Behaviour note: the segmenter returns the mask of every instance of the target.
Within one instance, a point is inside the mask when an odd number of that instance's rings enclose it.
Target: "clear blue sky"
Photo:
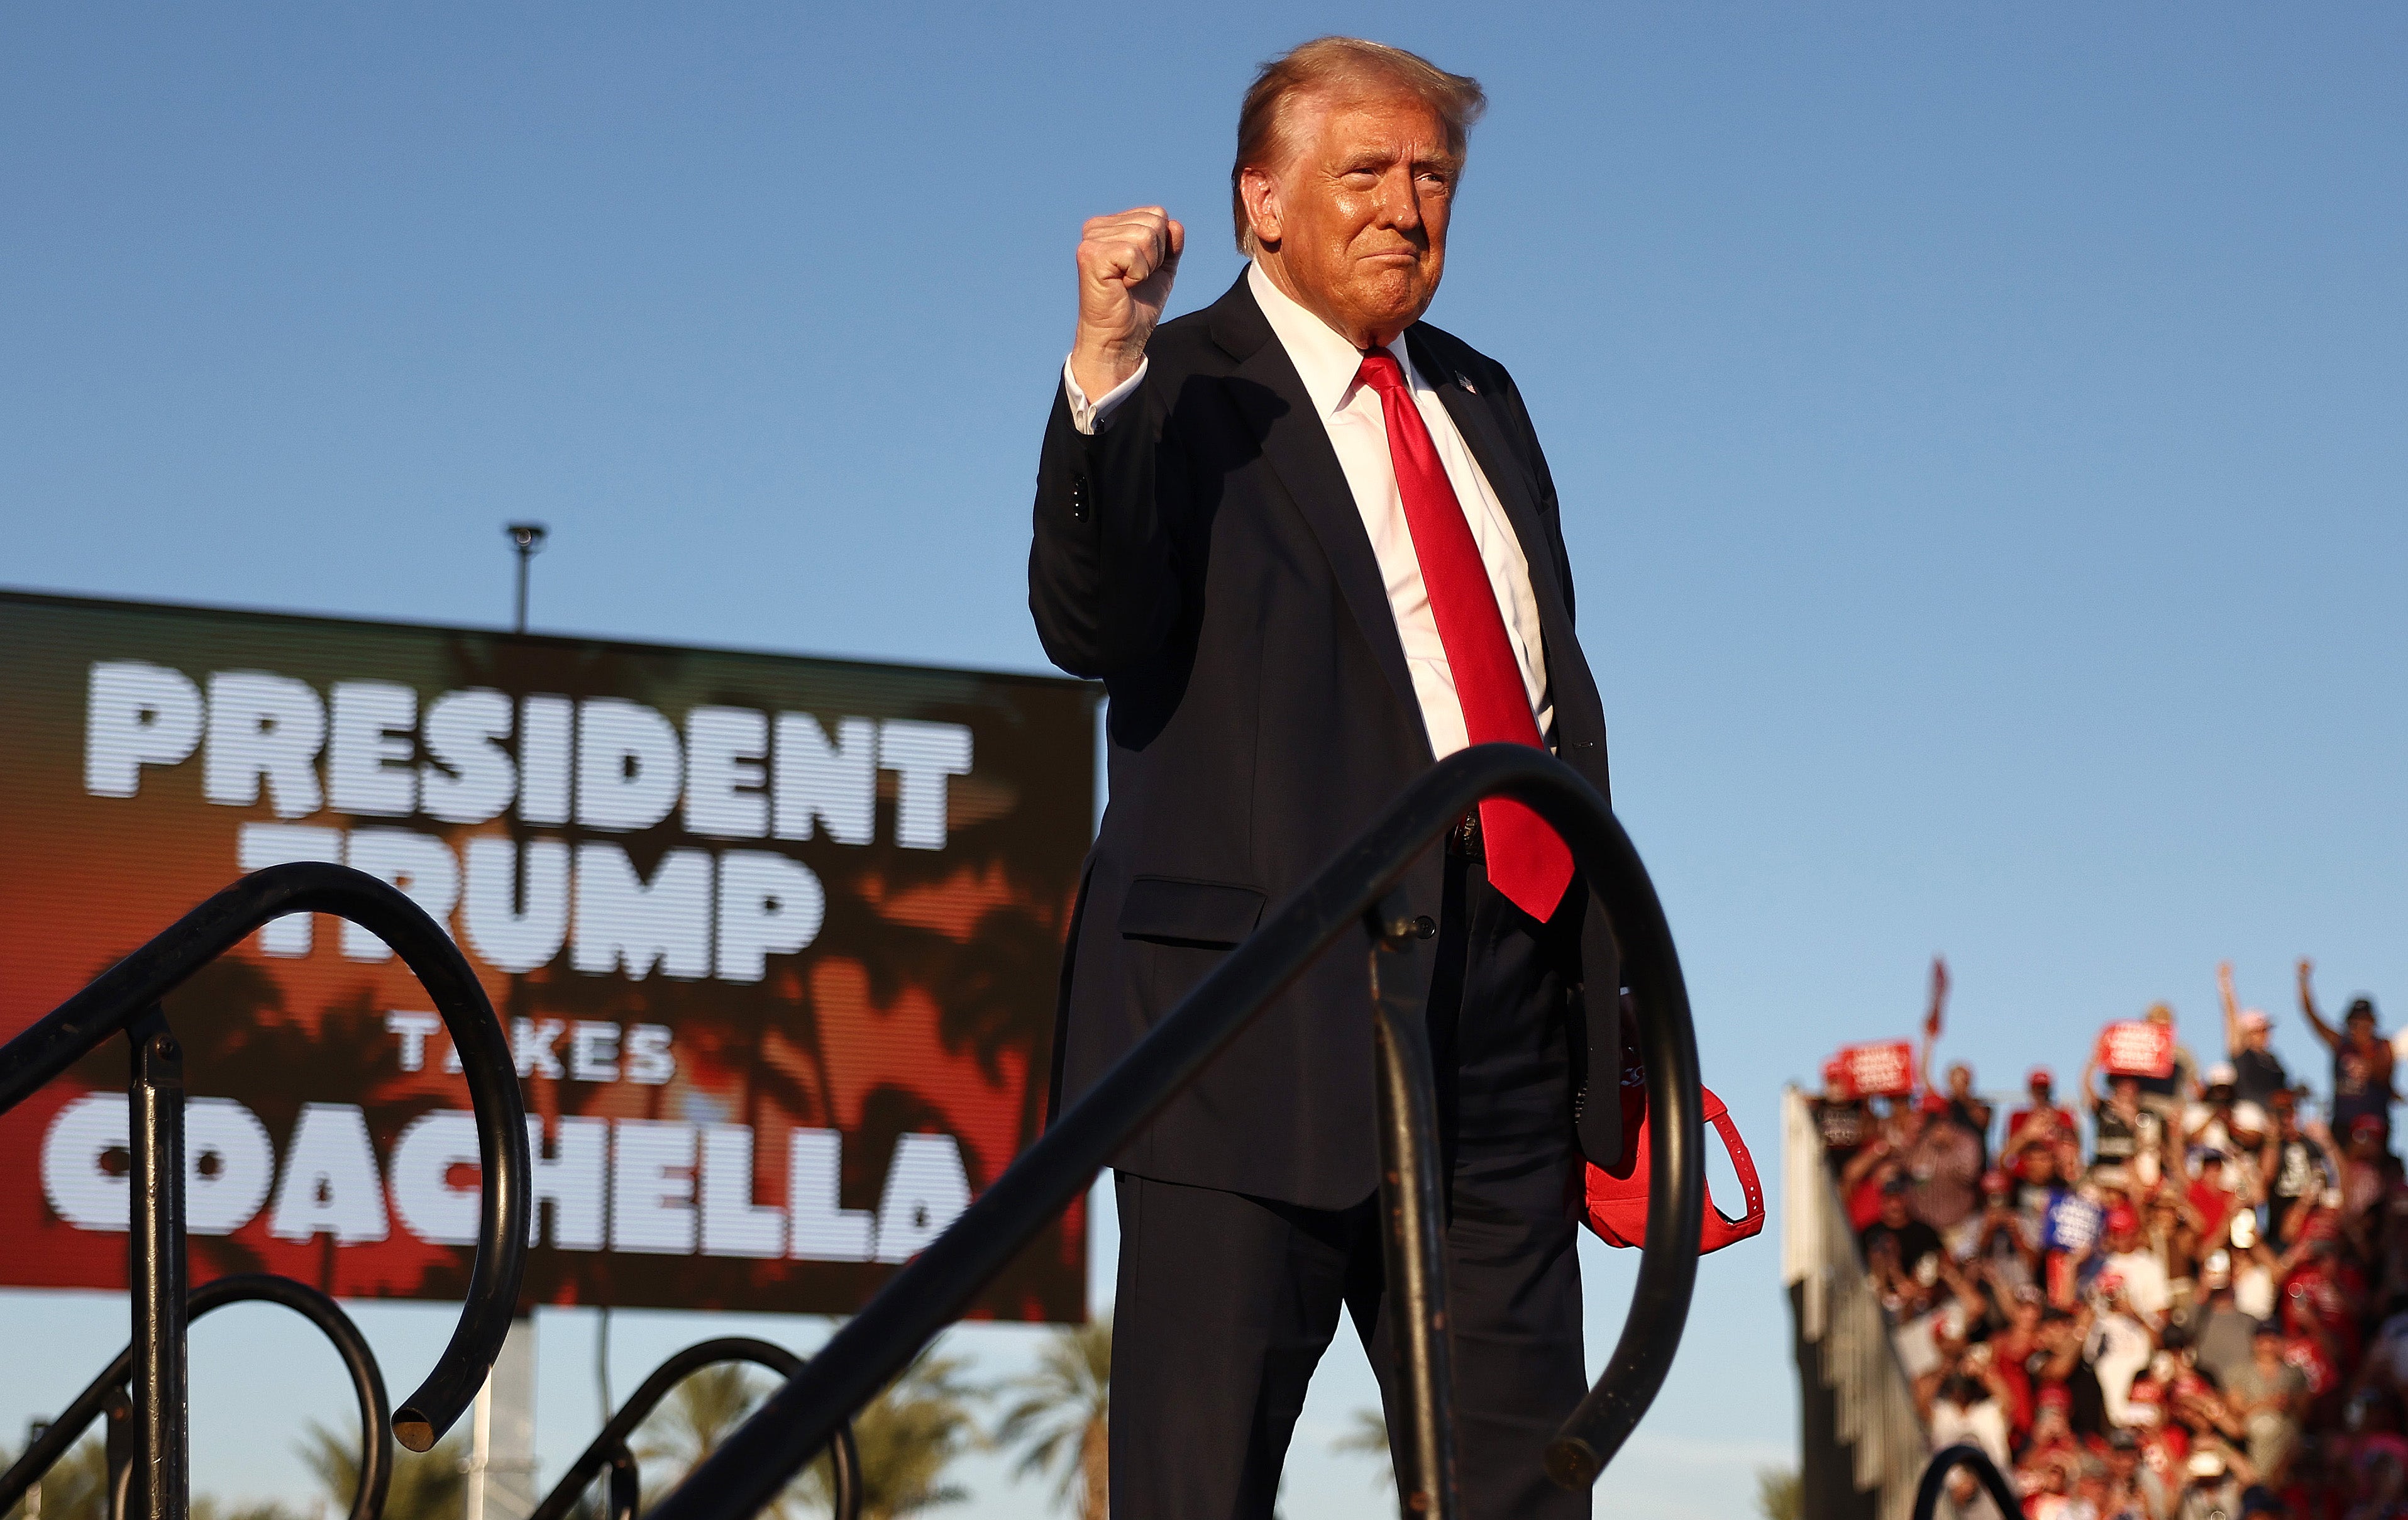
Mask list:
[[[1208,302],[1238,273],[1225,222],[1234,103],[1253,63],[1319,31],[1366,31],[1480,77],[1490,90],[1435,317],[1515,370],[1550,452],[1612,736],[1617,800],[1665,895],[1693,983],[1707,1071],[1770,1160],[1778,1090],[1843,1039],[1908,1032],[1929,954],[1950,954],[1959,991],[1945,1047],[1996,1086],[2036,1059],[2071,1067],[2099,1022],[2170,997],[2193,1045],[2213,1046],[2213,966],[2229,955],[2296,1066],[2313,1054],[2286,997],[2290,957],[2315,954],[2329,996],[2373,990],[2390,1028],[2408,1006],[2402,671],[2408,665],[2408,13],[2390,6],[1341,7],[1287,4],[1025,13],[1028,7],[9,7],[0,30],[0,577],[18,586],[473,624],[508,616],[505,518],[548,518],[535,620],[551,630],[1038,669],[1021,573],[1039,429],[1070,325],[1070,249],[1082,216],[1159,200],[1194,229],[1175,306]],[[1618,1515],[1731,1515],[1796,1439],[1785,1329],[1770,1239],[1709,1261],[1684,1359],[1607,1492]],[[264,1495],[299,1484],[282,1447],[309,1402],[258,1368],[203,1373],[205,1484]],[[63,1398],[121,1329],[98,1299],[0,1303],[12,1372],[0,1424]],[[1290,1510],[1370,1513],[1369,1467],[1323,1453],[1369,1381],[1338,1366],[1300,1437]],[[592,1420],[582,1319],[546,1319],[545,1457],[562,1461]],[[398,1384],[433,1356],[423,1311],[373,1313]],[[973,1472],[980,1514],[1036,1515],[1042,1497],[987,1462]],[[1594,1274],[1593,1350],[1601,1357],[1628,1278],[1622,1262]],[[679,1324],[635,1335],[623,1379],[698,1330]],[[1025,1342],[997,1331],[970,1342],[999,1370]]]

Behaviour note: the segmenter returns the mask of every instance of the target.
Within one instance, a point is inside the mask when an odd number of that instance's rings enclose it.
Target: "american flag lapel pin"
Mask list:
[[[1475,395],[1479,394],[1476,385],[1465,375],[1458,373],[1456,377],[1456,381],[1460,388],[1468,394]]]

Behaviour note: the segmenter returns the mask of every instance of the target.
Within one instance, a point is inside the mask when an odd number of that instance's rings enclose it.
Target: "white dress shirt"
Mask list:
[[[1433,753],[1440,759],[1468,746],[1469,739],[1452,673],[1426,590],[1396,479],[1381,399],[1373,388],[1355,382],[1363,356],[1348,339],[1279,289],[1257,265],[1249,265],[1248,285],[1301,380],[1328,437],[1354,500],[1380,570]],[[1496,493],[1470,453],[1442,400],[1415,369],[1401,335],[1387,349],[1398,360],[1469,524],[1493,587],[1539,731],[1552,744],[1552,715],[1540,620],[1526,556]],[[1104,424],[1142,381],[1150,361],[1111,392],[1090,403],[1065,362],[1064,383],[1075,427],[1089,435]]]

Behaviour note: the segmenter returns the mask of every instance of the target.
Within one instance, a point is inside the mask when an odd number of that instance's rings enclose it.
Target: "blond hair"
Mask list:
[[[1482,116],[1487,100],[1476,79],[1446,72],[1412,51],[1359,38],[1327,36],[1309,41],[1261,65],[1241,102],[1231,182],[1233,214],[1238,250],[1250,258],[1257,251],[1241,193],[1242,175],[1247,168],[1268,169],[1294,151],[1286,133],[1292,101],[1310,93],[1351,98],[1384,93],[1405,93],[1418,97],[1437,113],[1445,128],[1448,151],[1459,160],[1464,154],[1469,130]]]

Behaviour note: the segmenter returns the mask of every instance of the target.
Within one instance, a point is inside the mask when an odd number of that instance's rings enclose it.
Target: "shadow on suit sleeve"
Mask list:
[[[1179,621],[1183,600],[1170,523],[1185,482],[1178,452],[1168,437],[1167,418],[1150,379],[1096,435],[1081,435],[1072,423],[1067,396],[1058,384],[1040,454],[1029,567],[1030,608],[1047,655],[1061,668],[1079,677],[1104,678],[1140,664],[1161,648]]]

